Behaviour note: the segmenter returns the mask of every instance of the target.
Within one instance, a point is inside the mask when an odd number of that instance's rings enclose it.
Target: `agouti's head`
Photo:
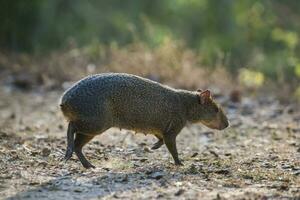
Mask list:
[[[214,101],[209,90],[205,90],[205,91],[198,90],[197,93],[198,100],[198,104],[194,110],[194,114],[198,117],[197,121],[199,121],[206,126],[210,128],[215,129],[221,130],[224,129],[229,126],[229,122],[221,107]]]

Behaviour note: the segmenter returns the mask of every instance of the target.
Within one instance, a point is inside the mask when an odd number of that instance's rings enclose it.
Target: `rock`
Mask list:
[[[46,161],[40,160],[39,159],[38,164],[39,166],[46,167],[48,164]]]
[[[201,169],[201,166],[200,168],[196,165],[195,164],[191,164],[187,170],[187,173],[194,174],[198,174]]]
[[[61,124],[59,124],[58,127],[61,131],[62,130],[64,129],[64,126]]]
[[[18,74],[11,77],[10,76],[10,81],[12,85],[16,88],[23,90],[30,90],[32,87],[34,83],[34,77],[27,73],[21,73],[23,74]]]
[[[144,147],[144,151],[150,153],[154,152],[148,147]]]
[[[158,180],[162,178],[164,175],[162,172],[154,172],[150,174],[149,177],[150,178]]]
[[[193,153],[191,157],[192,157],[192,158],[197,156],[199,154],[196,152],[194,153]]]
[[[269,162],[264,162],[264,164],[263,162],[261,166],[265,168],[273,168],[274,166]]]
[[[43,148],[41,153],[43,157],[48,157],[50,155],[51,151],[49,148]]]
[[[295,171],[291,173],[296,176],[300,176],[300,170],[295,170]]]
[[[252,115],[254,113],[254,109],[256,109],[251,106],[253,105],[250,105],[246,104],[242,106],[241,114],[244,115]]]
[[[281,168],[284,169],[289,169],[293,168],[293,166],[289,164],[285,163],[283,164],[282,164]]]
[[[74,192],[79,193],[83,192],[83,189],[81,188],[76,188],[75,187]]]
[[[44,134],[38,134],[34,136],[37,140],[44,140],[48,138],[48,135]]]
[[[289,186],[286,184],[282,184],[281,186],[280,184],[279,190],[283,190],[284,191],[289,189]]]
[[[116,181],[117,182],[128,182],[128,175],[126,174],[122,176],[117,178]]]
[[[10,119],[15,119],[16,118],[16,114],[14,112],[10,114],[12,115],[9,116]]]
[[[29,185],[33,186],[38,185],[39,185],[39,182],[35,181],[31,181],[30,183],[29,181]]]
[[[215,173],[220,174],[226,175],[230,174],[230,170],[228,169],[217,169],[215,172]]]
[[[228,152],[227,152],[223,155],[227,156],[231,156],[232,154]]]
[[[31,152],[30,150],[30,155],[35,156],[39,155],[38,154],[38,151],[34,150],[32,150]]]
[[[178,196],[182,195],[185,191],[184,189],[180,189],[173,195]]]
[[[147,158],[142,158],[141,157],[140,162],[144,162],[148,160]]]
[[[211,150],[208,151],[217,158],[220,156],[215,152],[216,151]]]
[[[234,90],[232,90],[230,94],[230,101],[234,102],[235,103],[241,102],[241,91],[236,89]]]

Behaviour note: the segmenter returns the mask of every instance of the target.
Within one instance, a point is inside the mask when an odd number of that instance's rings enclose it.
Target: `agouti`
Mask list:
[[[221,108],[216,104],[212,98],[209,90],[201,91],[190,91],[172,88],[139,76],[122,73],[104,73],[86,77],[78,82],[64,93],[61,99],[60,106],[63,113],[69,122],[67,134],[67,149],[65,157],[66,160],[70,159],[74,151],[84,167],[89,168],[94,167],[84,156],[81,148],[95,136],[112,127],[117,127],[152,134],[158,138],[158,141],[153,145],[152,149],[159,149],[164,143],[172,156],[176,165],[181,165],[178,155],[176,145],[176,137],[188,121],[193,123],[200,122],[210,128],[221,130],[225,128],[229,125],[227,118]]]

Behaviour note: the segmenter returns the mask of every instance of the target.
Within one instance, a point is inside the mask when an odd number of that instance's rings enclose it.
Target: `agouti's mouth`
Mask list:
[[[229,126],[229,122],[228,120],[222,121],[221,121],[217,119],[216,120],[206,121],[205,122],[204,120],[200,122],[202,123],[206,126],[212,129],[222,130],[228,127]]]
[[[218,130],[222,130],[228,127],[229,125],[229,121],[224,122],[226,123],[222,123],[222,125],[220,125]]]

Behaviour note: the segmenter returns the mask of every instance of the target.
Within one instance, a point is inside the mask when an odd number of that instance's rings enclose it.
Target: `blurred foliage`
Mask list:
[[[300,86],[296,88],[294,95],[296,99],[296,101],[297,99],[299,103],[300,101]]]
[[[16,0],[6,1],[2,0],[0,4],[0,44],[2,49],[32,53],[44,53],[72,45],[85,46],[93,55],[101,54],[99,45],[115,45],[120,46],[142,41],[150,48],[158,47],[165,41],[179,41],[184,43],[185,47],[193,49],[201,58],[201,63],[206,66],[211,67],[223,66],[232,72],[238,72],[238,68],[248,68],[253,71],[261,72],[265,76],[283,83],[287,82],[299,84],[300,75],[299,45],[300,17],[300,5],[298,0],[267,0],[263,1],[255,0],[236,1],[232,0],[169,0],[161,1],[133,0],[129,1],[115,0],[108,1],[100,0],[81,1],[77,0],[54,0],[50,1],[36,0],[27,1],[23,0]]]
[[[261,72],[253,71],[248,69],[244,69],[244,68],[240,70],[239,79],[240,82],[246,86],[250,88],[257,88],[262,86],[264,82],[264,76]]]

